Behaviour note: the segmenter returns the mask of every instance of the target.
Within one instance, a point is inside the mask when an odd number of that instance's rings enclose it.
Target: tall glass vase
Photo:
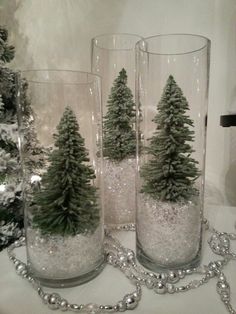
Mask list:
[[[134,223],[135,219],[135,169],[136,165],[135,156],[135,148],[136,144],[134,124],[135,124],[135,107],[134,103],[135,83],[135,44],[141,39],[140,36],[129,34],[108,34],[95,37],[92,41],[92,72],[100,75],[102,79],[102,96],[103,118],[103,139],[104,175],[104,201],[105,223],[109,225],[120,225],[128,223]]]
[[[161,35],[148,38],[136,44],[137,68],[136,85],[137,91],[137,107],[141,107],[142,120],[138,119],[138,136],[141,140],[137,141],[138,145],[137,153],[138,165],[136,186],[137,190],[136,242],[138,259],[144,266],[155,271],[166,269],[182,269],[198,265],[201,257],[202,227],[204,187],[206,131],[208,93],[210,41],[204,37],[196,35],[175,34],[171,35]]]
[[[21,154],[24,174],[25,216],[25,223],[28,265],[32,274],[45,285],[55,287],[68,287],[88,281],[99,273],[103,267],[104,257],[102,244],[103,240],[103,220],[101,195],[102,191],[102,168],[101,159],[97,156],[102,154],[101,149],[102,144],[101,123],[100,80],[98,76],[84,72],[52,70],[40,70],[38,71],[23,71],[18,80],[18,106]]]

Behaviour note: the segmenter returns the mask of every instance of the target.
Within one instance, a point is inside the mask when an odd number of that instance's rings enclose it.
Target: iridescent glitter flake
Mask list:
[[[104,197],[105,219],[105,223],[110,225],[114,224],[118,224],[133,223],[135,219],[135,172],[136,162],[135,158],[128,158],[130,159],[125,159],[120,162],[114,162],[107,159],[104,160]]]
[[[75,236],[61,237],[63,236],[42,236],[39,229],[27,228],[27,238],[28,256],[30,263],[30,265],[35,274],[39,277],[50,279],[64,279],[76,277],[87,273],[95,268],[101,259],[102,249],[102,231],[100,226],[94,233],[85,235],[79,234]]]
[[[189,201],[188,203],[182,204],[163,202],[157,201],[143,194],[140,194],[138,203],[137,226],[138,241],[142,247],[142,251],[157,264],[167,267],[173,267],[191,262],[198,254],[201,236],[201,214],[199,206]]]

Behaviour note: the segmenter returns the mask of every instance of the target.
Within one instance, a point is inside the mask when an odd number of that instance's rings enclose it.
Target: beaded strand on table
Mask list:
[[[67,311],[91,313],[105,313],[122,312],[136,308],[141,298],[141,284],[159,294],[185,292],[192,289],[196,289],[206,283],[215,276],[217,279],[216,289],[229,314],[236,314],[230,301],[230,287],[222,270],[225,265],[231,260],[236,260],[236,254],[230,250],[230,240],[236,240],[236,233],[219,232],[209,226],[209,222],[205,219],[204,221],[205,229],[213,233],[208,242],[210,247],[214,253],[221,256],[221,260],[212,261],[207,265],[200,266],[193,269],[168,271],[168,273],[152,273],[137,265],[136,260],[135,253],[131,250],[122,246],[120,242],[111,235],[111,230],[106,229],[106,235],[104,245],[104,249],[107,256],[107,263],[121,270],[124,274],[132,283],[136,285],[136,290],[130,294],[125,295],[124,298],[115,305],[99,305],[91,303],[84,305],[71,304],[56,293],[45,293],[37,280],[34,279],[29,273],[27,265],[23,263],[14,256],[13,249],[25,244],[25,239],[23,238],[19,241],[17,241],[8,248],[9,259],[14,263],[17,273],[30,282],[37,291],[44,303],[48,305],[50,309],[59,309],[63,311]],[[194,274],[202,275],[202,279],[192,280],[186,285],[176,285],[181,279]],[[128,224],[114,229],[123,230],[135,230],[135,224]]]

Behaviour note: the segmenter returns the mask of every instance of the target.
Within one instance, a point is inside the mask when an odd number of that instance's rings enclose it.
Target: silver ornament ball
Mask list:
[[[166,288],[165,284],[162,282],[158,282],[155,288],[156,289],[154,289],[157,294],[165,294],[167,289]]]
[[[167,283],[166,285],[167,291],[168,293],[173,294],[175,291],[175,286],[173,284]]]
[[[137,300],[135,300],[134,296],[131,294],[129,294],[124,297],[124,301],[126,305],[127,310],[131,310],[136,308],[138,303]]]
[[[61,299],[59,303],[60,310],[63,311],[67,311],[68,309],[68,304],[67,300],[63,299]]]
[[[48,300],[48,307],[53,310],[55,310],[59,308],[60,296],[56,293],[52,293],[54,294],[51,294]]]
[[[174,283],[178,282],[180,278],[179,277],[177,272],[171,271],[168,273],[168,281],[172,283]]]

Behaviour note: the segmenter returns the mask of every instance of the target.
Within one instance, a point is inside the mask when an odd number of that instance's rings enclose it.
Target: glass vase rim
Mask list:
[[[135,46],[136,50],[139,50],[150,55],[169,56],[167,55],[172,56],[176,55],[176,56],[192,54],[205,49],[206,47],[210,47],[211,41],[209,38],[203,35],[188,33],[168,33],[166,34],[159,34],[143,38],[137,42]],[[183,36],[201,39],[202,39],[206,42],[204,44],[199,47],[201,48],[193,49],[189,49],[188,51],[173,53],[164,53],[152,51],[145,50],[145,49],[141,47],[141,43],[148,43],[148,40],[151,40],[155,38],[168,37],[168,36],[171,37],[179,36]]]
[[[96,47],[103,50],[116,51],[130,51],[135,50],[136,43],[142,40],[144,40],[144,37],[140,35],[136,34],[128,33],[104,33],[99,35],[98,35],[92,38],[91,41]],[[99,45],[96,43],[95,42],[96,39],[108,37],[109,36],[122,36],[127,37],[125,36],[137,37],[138,39],[135,43],[133,48],[109,48],[103,47]]]
[[[18,74],[22,75],[25,73],[34,73],[47,72],[64,73],[62,72],[69,73],[78,73],[84,75],[85,75],[96,78],[100,83],[102,78],[101,75],[92,72],[86,71],[77,70],[65,69],[51,69],[53,68],[48,69],[44,68],[40,69],[36,68],[37,69],[31,68],[27,69],[20,69],[18,70]],[[88,85],[94,82],[94,80],[89,80],[86,82],[76,82],[78,81],[73,82],[53,81],[47,80],[43,80],[27,79],[27,82],[38,84],[54,84],[73,85]]]

